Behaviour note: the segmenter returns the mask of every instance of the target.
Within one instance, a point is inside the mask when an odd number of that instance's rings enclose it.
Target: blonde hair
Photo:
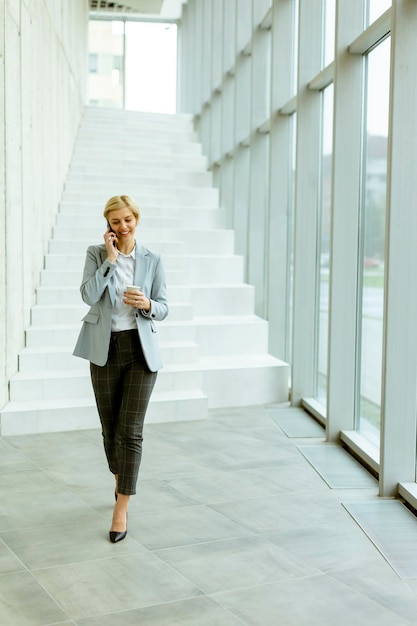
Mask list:
[[[132,197],[125,195],[119,196],[114,196],[109,199],[106,204],[103,213],[103,215],[106,220],[108,219],[108,215],[111,211],[116,210],[123,208],[129,208],[139,223],[140,215],[140,211],[138,206],[136,202]]]

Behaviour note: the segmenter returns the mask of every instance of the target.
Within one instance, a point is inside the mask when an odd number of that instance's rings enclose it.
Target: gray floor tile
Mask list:
[[[81,458],[87,460],[99,454],[102,446],[99,431],[71,431],[60,433],[48,433],[33,435],[10,436],[4,439],[14,448],[22,453],[35,464],[44,467],[59,460],[66,462],[71,459],[78,460]]]
[[[225,472],[207,472],[201,475],[174,479],[167,482],[178,492],[184,494],[192,499],[196,502],[207,504],[238,500],[274,494],[283,492],[285,489],[275,482],[269,479],[266,471],[252,470],[234,470]]]
[[[199,462],[206,470],[216,470],[225,471],[230,470],[249,469],[273,466],[285,462],[290,462],[294,456],[294,450],[290,448],[270,445],[252,438],[247,438],[244,442],[240,441],[233,442],[233,438],[228,447],[217,450],[212,450],[207,446],[199,454]],[[191,454],[198,454],[195,449]]]
[[[13,482],[3,481],[0,485],[0,532],[13,529],[66,523],[79,520],[86,517],[91,517],[92,511],[85,503],[51,479],[43,471],[21,471],[13,474]]]
[[[212,600],[206,597],[199,597],[181,601],[124,612],[123,614],[104,615],[97,618],[89,618],[76,621],[76,626],[136,626],[140,625],[147,626],[242,626],[243,622],[221,607]]]
[[[323,493],[327,492],[328,488],[326,484],[314,469],[310,465],[306,464],[302,455],[298,455],[290,460],[286,460],[281,463],[265,468],[253,470],[254,472],[277,485],[283,490],[287,492],[308,492],[320,490]]]
[[[162,480],[176,476],[197,475],[206,471],[204,465],[200,464],[198,459],[195,459],[184,451],[171,446],[169,448],[169,452],[162,454],[155,453],[147,441],[144,447],[140,473],[142,479],[160,479]]]
[[[90,617],[183,599],[200,595],[202,594],[195,586],[151,553],[140,553],[93,561],[89,561],[44,569],[34,570],[33,575],[52,597],[54,597],[70,618],[75,620],[86,617]],[[112,547],[117,551],[119,544]]]
[[[0,540],[0,576],[27,570],[23,564],[4,542]]]
[[[207,543],[168,550],[157,551],[157,555],[181,573],[207,594],[240,588],[254,586],[285,579],[296,578],[317,573],[316,569],[304,563],[294,556],[260,537],[247,537],[224,541]]]
[[[32,576],[29,572],[18,573],[0,576],[0,604],[1,610],[0,614],[1,624],[9,626],[43,626],[46,624],[51,624],[60,623],[68,621],[68,617],[58,605]]]
[[[299,450],[328,484],[331,488],[346,488],[350,489],[367,488],[371,488],[377,484],[375,479],[346,451],[340,446],[329,444],[307,446],[309,445],[298,446]]]
[[[417,578],[417,521],[415,517],[399,500],[384,500],[374,501],[345,502],[344,505],[349,512],[395,570],[401,578]]]
[[[136,515],[129,516],[129,535],[136,539],[146,547],[151,550],[187,545],[245,536],[252,534],[248,529],[206,506],[200,506],[185,507],[167,510],[146,512]]]
[[[279,494],[275,496],[215,505],[211,505],[213,509],[228,517],[239,524],[255,533],[264,533],[270,530],[280,530],[294,528],[302,528],[326,523],[330,516],[329,510],[319,504],[313,503],[311,494]],[[343,515],[341,511],[340,516],[336,513],[335,520]]]
[[[408,622],[391,611],[355,592],[344,585],[325,575],[297,579],[221,594],[215,594],[211,597],[222,606],[230,611],[250,626],[276,626],[280,624],[287,626],[350,626],[354,625],[373,626],[406,626]]]
[[[97,514],[89,518],[79,520],[75,523],[44,527],[38,527],[2,533],[1,537],[6,544],[29,569],[33,569],[97,559],[114,557],[115,547],[108,539],[108,533],[112,518],[111,511],[107,519]],[[128,538],[117,546],[117,555],[146,551],[144,547],[128,535]]]
[[[326,573],[336,570],[346,569],[363,566],[368,563],[374,563],[377,556],[377,551],[359,527],[354,528],[350,519],[337,524],[324,523],[317,526],[312,525],[307,527],[264,534],[267,538],[278,546],[292,554],[311,566],[317,568]]]
[[[330,575],[349,587],[394,612],[404,619],[408,620],[412,624],[417,624],[417,597],[406,583],[409,581],[401,580],[393,569],[386,561],[375,557],[372,561],[367,564],[352,567],[337,571],[331,572]]]
[[[140,479],[138,482],[137,493],[135,497],[131,498],[129,506],[129,510],[133,511],[135,510],[148,511],[159,510],[167,508],[176,508],[198,504],[198,500],[185,494],[178,490],[169,481]]]
[[[10,443],[3,439],[0,439],[0,473],[11,472],[34,469],[33,465],[27,457],[13,447]],[[2,479],[7,481],[7,476]]]

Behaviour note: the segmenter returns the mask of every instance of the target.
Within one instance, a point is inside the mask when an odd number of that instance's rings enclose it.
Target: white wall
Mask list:
[[[59,202],[85,100],[85,85],[87,73],[87,52],[88,0],[4,0],[0,5],[0,116],[2,131],[0,135],[0,310],[0,407],[8,401],[8,380],[17,369],[17,354],[24,344],[24,329],[29,323],[30,309]]]

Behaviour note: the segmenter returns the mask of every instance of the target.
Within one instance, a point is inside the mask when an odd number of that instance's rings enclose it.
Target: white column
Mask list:
[[[363,0],[351,0],[348,4],[342,0],[337,3],[336,18],[336,36],[334,98],[333,159],[332,201],[333,207],[331,229],[331,262],[329,299],[328,384],[327,413],[327,438],[333,441],[338,439],[342,430],[354,429],[356,350],[356,339],[359,211],[361,176],[361,145],[363,62],[362,56],[349,54],[348,47],[363,29]]]
[[[299,40],[297,118],[297,151],[295,193],[295,233],[293,351],[291,401],[294,405],[298,405],[303,397],[312,397],[314,390],[315,335],[316,321],[316,267],[318,215],[318,159],[320,148],[320,93],[309,89],[308,84],[321,68],[321,11],[317,9],[319,3],[308,0],[299,0]]]
[[[415,482],[416,462],[417,364],[417,289],[415,271],[417,264],[417,206],[416,183],[417,143],[417,50],[416,42],[417,22],[417,3],[406,0],[395,0],[392,9],[390,137],[388,169],[388,252],[386,260],[385,312],[381,440],[380,496],[396,495],[398,482]]]

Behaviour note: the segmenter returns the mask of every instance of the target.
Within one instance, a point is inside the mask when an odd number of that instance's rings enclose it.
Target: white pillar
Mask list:
[[[417,3],[409,0],[396,0],[392,7],[390,140],[388,160],[388,216],[388,251],[385,267],[385,313],[382,398],[380,496],[396,495],[398,482],[415,482],[416,464],[417,358],[417,289],[415,271],[417,264],[417,205],[416,186],[417,136],[414,131],[417,126]]]
[[[330,441],[338,440],[341,430],[354,430],[357,312],[358,240],[361,173],[361,149],[363,61],[362,56],[349,54],[348,46],[363,29],[363,0],[352,0],[348,3],[342,1],[337,2],[336,19],[336,42],[335,61],[332,198],[333,209],[331,227],[331,264],[329,298],[328,385],[327,412],[327,436]]]

